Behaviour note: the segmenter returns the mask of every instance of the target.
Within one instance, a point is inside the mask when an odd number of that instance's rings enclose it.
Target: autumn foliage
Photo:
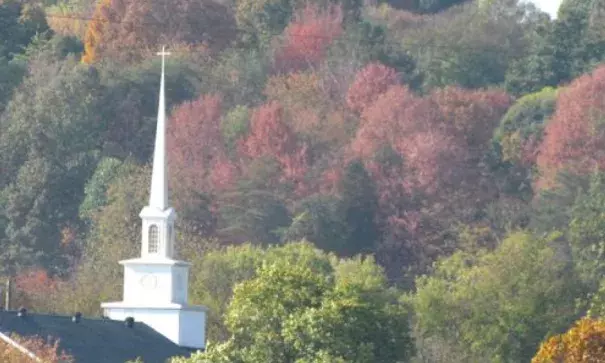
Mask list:
[[[168,135],[168,145],[169,161],[172,174],[178,183],[173,183],[177,188],[186,188],[198,190],[206,190],[229,186],[232,182],[232,178],[235,171],[227,161],[226,151],[220,128],[220,124],[222,117],[222,98],[218,95],[203,95],[196,100],[183,103],[173,111],[170,119]]]
[[[299,137],[304,139],[311,148],[326,146],[327,147],[337,148],[348,142],[349,138],[346,128],[346,112],[342,106],[330,98],[321,75],[316,72],[308,71],[304,72],[296,72],[273,76],[268,79],[265,89],[265,94],[269,100],[278,102],[282,107],[284,112],[283,117],[285,121]]]
[[[583,318],[577,322],[569,331],[564,334],[552,337],[542,344],[536,356],[532,359],[532,363],[594,363],[605,362],[605,321]]]
[[[12,304],[16,306],[25,306],[36,309],[42,307],[49,306],[48,300],[60,294],[61,289],[64,285],[64,281],[56,277],[50,276],[46,270],[42,268],[32,268],[34,269],[25,270],[18,274],[14,279],[14,291]]]
[[[448,129],[463,141],[471,148],[475,148],[479,147],[486,148],[490,139],[492,138],[494,130],[502,116],[510,106],[512,101],[511,97],[502,91],[496,90],[465,90],[452,86],[436,90],[432,94],[432,99],[436,102],[443,117],[447,119]]]
[[[426,321],[414,332],[420,360],[437,363],[530,361],[547,333],[567,328],[581,314],[599,307],[597,286],[603,286],[605,245],[605,193],[601,191],[605,164],[605,29],[599,12],[605,8],[605,0],[564,0],[555,19],[524,0],[388,0],[384,1],[282,0],[0,0],[0,252],[0,275],[13,278],[12,307],[24,306],[38,313],[100,313],[100,302],[119,299],[123,271],[117,261],[140,254],[140,208],[147,203],[157,113],[160,60],[156,53],[164,44],[171,53],[166,76],[167,144],[170,203],[178,213],[175,257],[191,261],[192,303],[201,304],[233,291],[235,279],[212,279],[212,285],[200,284],[204,268],[214,269],[207,250],[251,242],[264,260],[264,246],[305,239],[340,259],[360,253],[377,259],[396,295],[420,298],[422,280],[430,281],[431,299],[411,307],[411,323]],[[545,342],[540,355],[554,361],[579,360],[564,352],[592,350],[563,335]],[[520,228],[525,236],[513,245],[533,245],[551,232],[547,248],[520,250],[516,256],[501,254],[501,244]],[[321,347],[306,346],[309,362],[338,362]],[[252,260],[227,253],[228,275],[251,277],[235,271]],[[578,323],[574,331],[589,336],[599,329],[594,321]],[[253,353],[248,360],[285,361],[284,357]],[[490,277],[479,287],[474,276],[479,261],[486,261],[480,275]],[[473,288],[461,294],[447,294],[453,285]],[[365,344],[362,353],[385,348]],[[371,362],[363,353],[355,362]],[[552,264],[551,251],[562,265]],[[211,325],[222,321],[216,313]]]
[[[397,72],[393,69],[377,62],[372,62],[357,72],[354,80],[350,86],[347,95],[347,103],[350,108],[357,112],[362,112],[365,108],[369,106],[383,93],[391,86],[399,83]]]
[[[605,167],[605,129],[602,124],[605,116],[605,100],[602,95],[605,91],[605,66],[601,66],[592,73],[580,77],[559,93],[555,112],[545,129],[544,140],[538,151],[537,164],[542,177],[538,181],[540,187],[552,187],[558,172],[565,170],[580,174],[585,174],[597,169],[602,171]]]
[[[320,125],[321,108],[326,104],[325,97],[322,93],[321,86],[321,80],[318,74],[311,72],[296,72],[283,75],[274,76],[269,79],[265,88],[265,93],[270,100],[277,101],[283,108],[294,132],[308,134],[317,130]]]
[[[283,42],[276,51],[275,60],[275,69],[282,72],[305,69],[309,67],[317,66],[324,58],[328,47],[336,38],[342,34],[342,24],[343,16],[341,7],[332,5],[324,9],[318,5],[313,3],[308,3],[306,6],[295,13],[292,20],[284,31],[284,37]]]
[[[488,142],[500,118],[510,103],[510,99],[505,93],[497,91],[469,91],[453,87],[435,92],[428,96],[422,97],[415,95],[406,86],[391,86],[363,111],[361,124],[351,146],[354,154],[369,161],[380,149],[388,145],[402,157],[409,172],[404,178],[409,178],[413,185],[432,191],[451,183],[453,177],[462,169],[466,175],[470,168],[477,167],[478,160],[487,147]]]
[[[418,187],[436,190],[439,175],[446,176],[448,169],[456,164],[455,159],[462,160],[464,150],[459,147],[452,135],[448,133],[448,126],[438,108],[437,104],[431,99],[415,96],[406,86],[392,86],[384,93],[380,95],[372,105],[366,108],[362,115],[362,123],[352,144],[352,149],[356,155],[365,159],[373,157],[378,150],[388,145],[404,159],[406,167],[411,172],[405,177],[410,178],[410,182]]]
[[[87,63],[95,62],[105,57],[128,62],[139,60],[146,55],[153,54],[163,45],[176,46],[185,46],[199,50],[205,47],[220,49],[228,45],[234,36],[235,21],[227,7],[211,0],[162,0],[158,1],[142,0],[129,1],[121,0],[102,0],[98,4],[85,35],[85,54],[82,60]]]
[[[13,335],[10,338],[37,356],[43,363],[75,363],[75,360],[68,354],[60,350],[58,340],[47,341],[39,337],[32,337],[26,338]],[[1,340],[0,341],[0,362],[5,363],[31,363],[33,360],[27,355],[11,345]]]
[[[301,182],[307,168],[307,148],[305,144],[299,140],[285,121],[283,108],[276,100],[261,106],[254,111],[251,117],[251,128],[248,137],[240,143],[240,151],[248,157],[253,158],[268,156],[274,157],[280,163],[285,180],[293,181],[297,183]]]
[[[468,200],[473,200],[473,205],[483,205],[494,199],[496,193],[481,161],[487,150],[494,130],[512,100],[506,93],[499,91],[479,91],[450,87],[422,96],[416,95],[407,86],[393,85],[378,95],[374,101],[363,107],[360,125],[350,147],[351,156],[361,158],[372,172],[378,188],[381,214],[386,223],[389,239],[382,244],[385,258],[391,259],[399,254],[407,261],[412,254],[416,260],[444,251],[438,245],[443,243],[443,238],[439,234],[445,220],[471,220],[474,211],[468,207]],[[390,261],[389,266],[408,262],[403,261],[396,262]]]
[[[18,275],[15,279],[15,287],[20,290],[27,291],[36,291],[41,293],[45,291],[49,292],[55,289],[58,282],[49,276],[47,271],[43,269],[35,269],[33,270],[26,271]]]

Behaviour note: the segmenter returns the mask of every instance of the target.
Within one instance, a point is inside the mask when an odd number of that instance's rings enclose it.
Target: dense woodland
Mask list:
[[[604,362],[605,356],[605,238],[605,0],[564,0],[556,21],[525,2],[514,0],[390,0],[385,1],[325,0],[0,0],[0,275],[14,279],[15,302],[37,311],[98,316],[101,302],[121,298],[122,270],[117,261],[140,254],[140,209],[147,203],[156,117],[160,66],[156,52],[165,44],[173,54],[167,59],[168,136],[171,200],[178,213],[178,255],[192,263],[190,301],[210,307],[208,351],[177,362],[248,363],[535,362]]]

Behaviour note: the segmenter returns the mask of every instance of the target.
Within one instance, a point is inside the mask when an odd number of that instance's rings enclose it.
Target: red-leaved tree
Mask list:
[[[377,62],[372,62],[357,72],[354,80],[350,86],[347,95],[347,103],[350,109],[360,113],[377,99],[382,93],[386,92],[389,87],[399,83],[399,79],[397,73],[394,69]]]
[[[442,89],[438,89],[432,92],[430,97],[435,101],[439,108],[448,125],[448,129],[455,134],[471,148],[476,152],[478,148],[484,150],[489,146],[488,142],[493,136],[494,131],[503,115],[510,106],[512,101],[511,97],[503,91],[497,90],[470,90],[451,86]]]
[[[452,87],[437,91],[423,97],[413,94],[406,86],[391,86],[363,110],[361,124],[350,148],[353,157],[360,157],[366,164],[375,180],[379,195],[381,218],[387,228],[385,240],[379,248],[379,256],[390,265],[400,266],[415,261],[425,265],[444,252],[444,233],[456,222],[469,222],[477,209],[481,208],[496,195],[487,176],[483,161],[494,129],[510,103],[510,97],[503,92],[487,90],[468,90]]]
[[[272,101],[255,109],[252,115],[249,135],[246,139],[241,141],[239,149],[242,154],[248,157],[255,158],[267,156],[274,157],[281,165],[284,180],[294,181],[301,189],[303,186],[302,182],[307,169],[307,149],[306,145],[298,140],[295,134],[285,122],[283,109],[278,102]]]
[[[189,232],[207,234],[213,232],[215,225],[215,197],[216,193],[231,187],[238,177],[238,166],[229,159],[220,126],[222,115],[222,98],[218,95],[202,95],[196,100],[183,103],[174,109],[168,123],[167,142],[168,159],[170,168],[170,178],[173,204],[182,212],[180,228]]]
[[[311,66],[315,66],[324,59],[326,51],[332,41],[343,33],[342,24],[343,16],[341,6],[332,5],[324,9],[317,4],[309,3],[306,6],[295,13],[291,22],[284,31],[284,38],[275,55],[275,67],[277,72],[286,72],[305,69]]]
[[[432,189],[436,188],[436,178],[441,169],[451,167],[451,161],[438,157],[441,155],[453,157],[457,154],[452,150],[441,152],[443,148],[448,149],[452,144],[451,137],[445,131],[446,124],[442,121],[437,105],[430,99],[416,96],[405,86],[391,86],[387,91],[380,95],[372,105],[367,107],[362,115],[363,120],[351,147],[355,156],[367,160],[372,159],[377,151],[389,146],[401,157],[405,160],[406,167],[409,171],[405,177],[413,179],[418,187]]]
[[[15,279],[15,285],[18,290],[29,291],[43,292],[44,291],[51,291],[55,289],[57,282],[49,276],[46,270],[39,268],[41,269],[36,269],[25,271],[19,274]]]
[[[26,306],[31,309],[46,311],[50,308],[49,302],[56,298],[62,282],[59,278],[49,276],[48,272],[42,268],[35,268],[20,272],[14,279],[15,294],[12,303],[16,306]]]
[[[208,191],[229,187],[234,180],[236,170],[227,157],[225,145],[221,132],[220,125],[222,114],[222,101],[219,95],[203,95],[194,101],[184,103],[174,110],[170,119],[168,137],[168,153],[171,173],[175,182],[173,185],[178,189],[191,189],[201,191]]]
[[[560,171],[566,170],[573,173],[584,174],[596,169],[603,170],[605,166],[605,129],[603,122],[605,115],[605,66],[601,66],[592,73],[581,76],[560,92],[558,96],[555,113],[546,126],[543,141],[539,148],[537,160],[537,164],[540,174],[537,184],[540,189],[555,186],[556,176]]]
[[[450,136],[462,153],[456,163],[452,165],[449,176],[443,179],[439,187],[443,189],[445,195],[449,197],[448,205],[455,206],[461,213],[474,214],[474,208],[480,208],[494,197],[497,192],[493,181],[483,162],[488,151],[493,134],[501,119],[512,103],[512,98],[503,91],[495,90],[470,90],[457,87],[448,87],[435,91],[429,96],[437,106],[445,123],[446,134]],[[472,209],[466,208],[471,200]]]

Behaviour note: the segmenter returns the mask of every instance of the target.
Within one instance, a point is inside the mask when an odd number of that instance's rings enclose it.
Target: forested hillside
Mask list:
[[[574,339],[587,332],[604,342],[605,264],[605,0],[564,0],[556,21],[522,0],[391,0],[387,2],[347,0],[0,0],[0,275],[14,279],[19,303],[42,312],[99,314],[100,302],[120,298],[122,279],[119,260],[138,256],[141,230],[138,214],[147,201],[158,98],[160,61],[156,53],[164,44],[172,54],[167,60],[168,142],[171,198],[178,215],[178,256],[193,262],[190,292],[194,303],[210,306],[209,351],[187,362],[284,363],[471,362],[557,362],[557,355],[586,354]],[[570,331],[562,338],[547,338]]]

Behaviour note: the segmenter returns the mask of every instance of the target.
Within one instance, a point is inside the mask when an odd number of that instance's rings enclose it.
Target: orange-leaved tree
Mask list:
[[[532,363],[598,363],[605,362],[605,321],[587,318],[583,318],[577,322],[570,330],[563,334],[552,337],[542,344],[538,352],[532,360]]]

